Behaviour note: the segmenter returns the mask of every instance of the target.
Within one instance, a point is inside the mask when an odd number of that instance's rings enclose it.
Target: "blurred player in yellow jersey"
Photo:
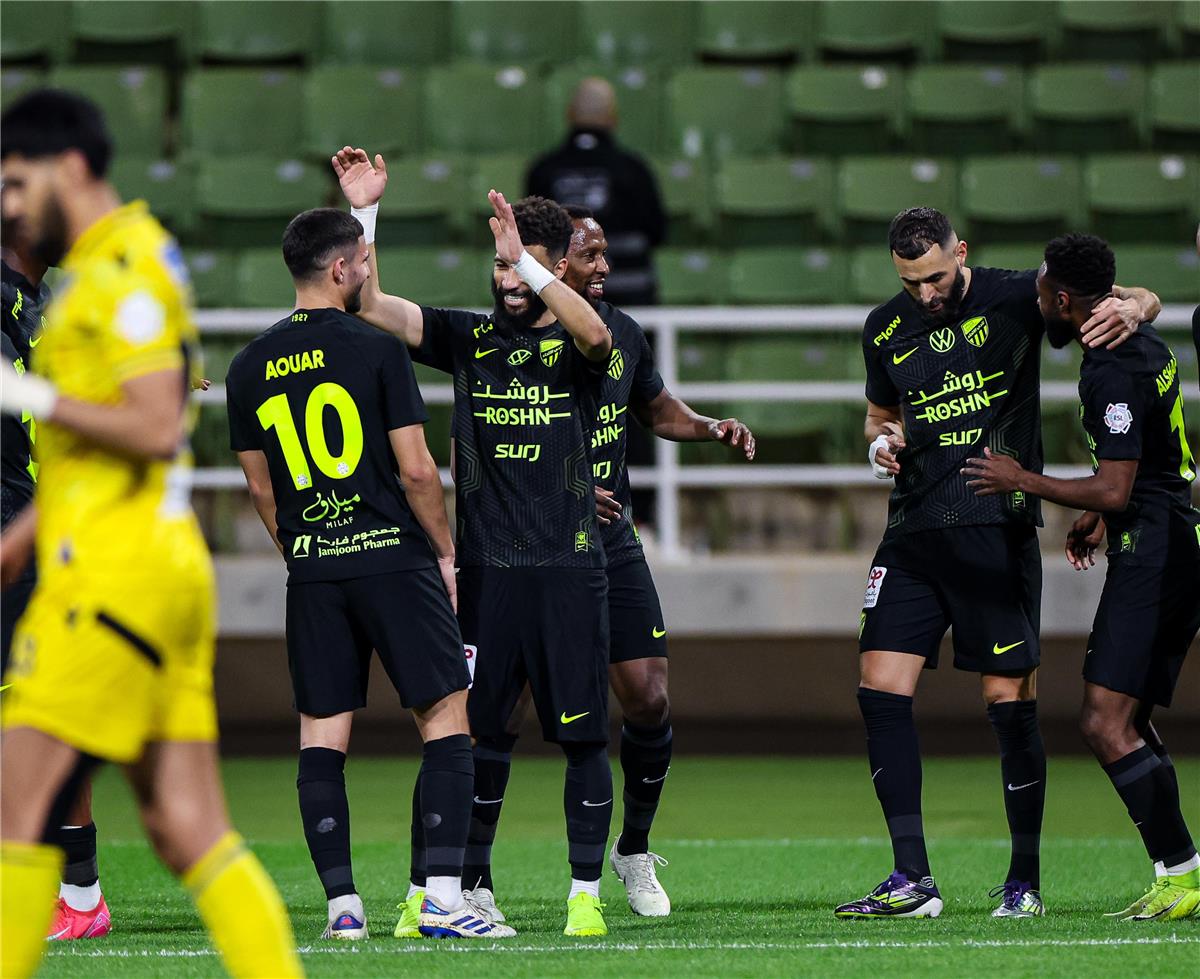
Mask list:
[[[6,413],[30,412],[39,422],[40,476],[34,503],[5,532],[0,576],[14,576],[35,545],[41,580],[18,628],[0,707],[4,732],[0,760],[0,975],[30,976],[40,960],[59,873],[62,851],[46,845],[87,771],[102,760],[126,765],[150,839],[162,859],[186,884],[230,972],[237,976],[294,976],[302,974],[285,908],[265,871],[230,826],[217,767],[215,710],[212,695],[215,599],[210,559],[190,505],[187,394],[198,348],[185,275],[176,244],[138,201],[123,207],[105,177],[111,146],[101,114],[87,99],[61,92],[41,90],[12,105],[0,120],[3,208],[42,259],[66,273],[29,373],[19,375],[3,364],[0,406]]]

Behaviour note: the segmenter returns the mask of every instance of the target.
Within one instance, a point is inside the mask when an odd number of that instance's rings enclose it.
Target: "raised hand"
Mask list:
[[[495,239],[497,257],[509,265],[515,265],[525,249],[520,238],[512,208],[501,192],[493,189],[489,191],[488,198],[493,210],[493,217],[489,218],[489,223]]]
[[[386,166],[382,155],[375,154],[373,163],[364,149],[345,146],[330,159],[343,193],[351,207],[365,208],[377,203],[382,198],[387,182]]]

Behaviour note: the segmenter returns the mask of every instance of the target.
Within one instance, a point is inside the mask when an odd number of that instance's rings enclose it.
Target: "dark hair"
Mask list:
[[[891,251],[904,259],[918,259],[935,245],[946,246],[954,235],[954,230],[949,220],[942,212],[930,207],[913,207],[896,214],[889,227],[888,240]]]
[[[1091,298],[1107,295],[1111,292],[1116,276],[1116,262],[1114,254],[1106,241],[1095,236],[1077,233],[1071,233],[1051,240],[1047,245],[1044,253],[1047,275],[1066,290],[1083,298]]]
[[[79,151],[84,157],[93,176],[102,179],[107,173],[112,154],[112,143],[102,112],[93,102],[73,92],[53,89],[39,89],[17,100],[0,116],[0,156],[18,155],[32,159],[40,159],[73,150]]]
[[[348,212],[333,208],[317,208],[303,212],[292,219],[283,233],[282,246],[284,261],[295,280],[307,280],[313,278],[329,264],[333,252],[353,247],[364,232],[361,223]]]
[[[573,222],[589,219],[596,219],[592,209],[582,205],[572,204],[561,205]]]
[[[551,259],[557,261],[566,255],[574,229],[571,218],[566,210],[553,200],[537,196],[530,196],[517,201],[513,206],[514,216],[522,243],[527,247],[531,245],[541,245],[545,247]]]

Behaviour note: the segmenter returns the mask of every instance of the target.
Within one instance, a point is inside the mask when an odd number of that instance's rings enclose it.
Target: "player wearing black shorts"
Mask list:
[[[1152,327],[1145,327],[1117,350],[1084,348],[1079,385],[1082,421],[1093,456],[1093,476],[1082,479],[1056,479],[1025,470],[1015,458],[989,451],[968,461],[964,473],[981,499],[1020,491],[1087,512],[1077,520],[1067,538],[1066,557],[1080,571],[1094,564],[1093,554],[1107,533],[1108,570],[1084,660],[1085,691],[1081,730],[1139,829],[1157,878],[1152,889],[1117,916],[1134,920],[1175,920],[1200,915],[1200,859],[1182,814],[1177,777],[1170,758],[1150,719],[1155,706],[1168,707],[1186,654],[1200,627],[1200,513],[1191,504],[1191,483],[1196,479],[1196,464],[1186,438],[1184,407],[1175,355]],[[1088,235],[1068,235],[1050,242],[1037,281],[1039,303],[1052,346],[1082,343],[1082,326],[1096,297],[1109,294],[1117,264],[1106,242]]]
[[[476,662],[468,708],[478,759],[502,752],[508,742],[507,723],[527,682],[546,740],[560,744],[568,758],[564,802],[572,877],[565,934],[576,936],[606,934],[598,890],[612,807],[612,779],[606,752],[608,625],[604,549],[597,531],[589,444],[596,394],[612,349],[610,331],[589,304],[560,282],[571,232],[570,217],[554,202],[530,197],[513,207],[493,190],[491,226],[497,243],[492,285],[495,304],[492,315],[423,307],[367,287],[361,317],[401,338],[412,348],[414,359],[453,375],[456,502],[461,629]],[[378,203],[386,181],[383,159],[346,147],[333,161],[354,214]],[[488,856],[474,826],[464,871],[473,895],[493,906],[490,882],[478,880],[476,869]],[[476,799],[490,799],[485,788],[476,782]]]
[[[935,917],[943,904],[929,868],[921,817],[921,767],[912,702],[922,669],[936,667],[941,637],[953,626],[955,667],[980,674],[983,695],[1000,748],[1004,799],[1013,847],[998,916],[1040,916],[1039,848],[1045,789],[1045,753],[1037,722],[1034,674],[1039,661],[1040,553],[1035,529],[1041,522],[1037,495],[1017,492],[980,499],[968,489],[960,470],[965,459],[982,446],[1014,455],[1032,472],[1042,469],[1039,391],[1039,349],[1044,329],[1037,309],[1034,273],[966,267],[967,249],[943,214],[929,207],[899,213],[889,228],[889,244],[904,290],[869,314],[862,338],[867,376],[869,458],[878,476],[896,476],[885,535],[870,568],[860,621],[860,707],[866,724],[872,781],[887,821],[896,870],[869,895],[836,908],[838,917]],[[1106,300],[1087,329],[1120,336],[1157,313],[1157,297],[1138,289]]]
[[[506,937],[512,933],[463,900],[461,875],[471,804],[473,768],[466,713],[467,670],[454,611],[454,549],[438,472],[424,439],[427,416],[405,346],[353,317],[370,268],[360,222],[341,211],[325,208],[298,214],[283,235],[283,257],[296,285],[296,310],[250,343],[233,361],[226,381],[231,439],[258,511],[288,566],[286,634],[295,705],[301,717],[298,793],[305,836],[328,902],[327,938],[366,938],[366,915],[353,878],[344,769],[354,710],[365,705],[371,652],[375,649],[404,706],[412,709],[425,748],[416,787],[429,860],[426,895],[419,912],[420,933],[442,937]]]

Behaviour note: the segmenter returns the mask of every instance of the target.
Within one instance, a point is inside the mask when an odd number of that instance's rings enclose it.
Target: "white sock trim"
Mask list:
[[[415,894],[424,893],[426,889],[424,885],[419,885],[413,882],[410,882],[405,900],[411,899]]]
[[[1200,854],[1194,854],[1191,858],[1179,864],[1165,867],[1165,872],[1167,876],[1180,876],[1200,869]]]
[[[600,881],[583,881],[572,878],[568,901],[575,897],[578,893],[587,893],[599,900],[599,893]]]
[[[360,921],[365,923],[365,911],[361,897],[356,893],[333,898],[328,901],[328,921],[332,924],[341,914],[350,913]]]
[[[1156,879],[1166,876],[1167,874],[1165,863],[1161,861],[1154,862],[1154,872]]]
[[[91,912],[99,905],[102,895],[99,880],[91,885],[83,886],[60,883],[59,895],[69,907],[78,912]]]
[[[425,887],[426,895],[444,910],[453,911],[463,906],[464,900],[462,889],[461,877],[437,876],[428,876]]]

